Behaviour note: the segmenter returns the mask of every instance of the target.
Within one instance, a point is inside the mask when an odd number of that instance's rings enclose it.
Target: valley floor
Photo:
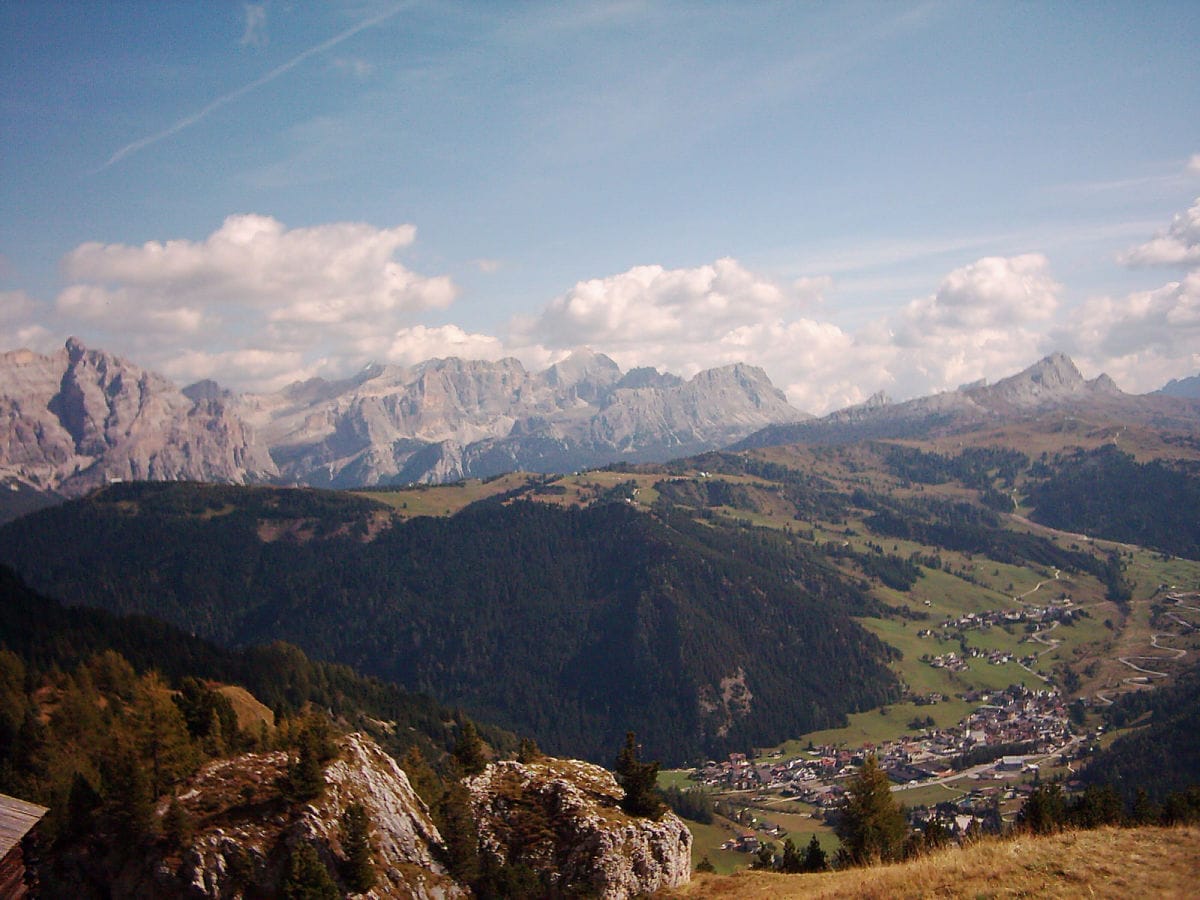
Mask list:
[[[812,875],[786,875],[747,871],[728,876],[696,874],[690,884],[666,896],[696,898],[736,898],[740,900],[778,900],[782,898],[960,898],[1064,898],[1195,897],[1200,895],[1200,827],[1101,829],[1038,837],[1025,835],[985,841],[964,850],[946,850],[908,863]]]

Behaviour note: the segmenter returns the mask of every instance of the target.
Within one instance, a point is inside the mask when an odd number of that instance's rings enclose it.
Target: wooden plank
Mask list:
[[[38,822],[48,812],[47,808],[0,793],[0,858],[6,856]]]

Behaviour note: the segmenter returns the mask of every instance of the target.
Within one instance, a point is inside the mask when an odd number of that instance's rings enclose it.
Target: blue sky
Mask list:
[[[897,399],[1009,374],[1057,348],[1070,352],[1088,377],[1107,371],[1126,390],[1147,391],[1200,368],[1200,3],[608,3],[144,2],[0,3],[0,167],[0,347],[54,351],[71,334],[184,382],[210,376],[235,389],[264,390],[309,376],[341,377],[372,361],[410,364],[432,356],[515,357],[538,369],[581,344],[609,353],[623,366],[652,365],[684,374],[738,360],[762,366],[799,408],[822,413],[883,389]]]

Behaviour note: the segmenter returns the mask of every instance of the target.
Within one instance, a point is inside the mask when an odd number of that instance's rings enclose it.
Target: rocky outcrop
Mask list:
[[[446,900],[470,896],[470,892],[452,880],[437,858],[444,844],[424,805],[395,761],[367,738],[353,733],[340,740],[337,758],[326,767],[324,794],[307,804],[289,803],[275,786],[289,764],[287,753],[249,754],[210,763],[177,792],[177,803],[186,819],[195,824],[195,833],[179,848],[172,849],[169,841],[158,841],[143,857],[133,859],[113,880],[114,895],[222,899],[247,896],[276,896],[292,853],[302,843],[311,846],[333,876],[344,870],[346,859],[342,844],[342,815],[351,803],[362,803],[369,819],[377,884],[365,897]],[[157,813],[165,817],[168,807],[164,800]]]
[[[209,395],[190,398],[166,379],[115,356],[89,349],[72,338],[60,352],[47,357],[22,350],[0,355],[0,479],[68,495],[79,494],[112,480],[196,480],[244,483],[276,477],[277,470],[267,451],[224,397]]]
[[[291,759],[286,752],[252,753],[211,762],[158,804],[156,838],[147,838],[139,848],[109,846],[113,835],[95,833],[57,864],[64,888],[77,881],[83,896],[86,884],[103,884],[112,896],[206,900],[277,896],[300,847],[314,853],[344,894],[373,899],[453,900],[473,896],[471,888],[454,880],[443,864],[449,850],[402,769],[377,744],[359,733],[339,739],[336,758],[325,766],[323,793],[309,802],[290,801],[281,789]],[[483,773],[466,781],[482,854],[496,867],[523,865],[559,896],[582,896],[623,900],[686,883],[690,877],[691,836],[681,820],[669,811],[658,820],[630,817],[617,806],[622,793],[612,775],[600,767],[578,761],[543,758],[527,764],[504,762],[489,764]],[[368,822],[375,886],[362,895],[349,891],[343,815],[352,804],[362,804]],[[186,830],[167,821],[188,822]]]
[[[483,773],[466,781],[479,830],[480,850],[498,864],[521,864],[548,876],[553,886],[567,896],[580,895],[624,900],[683,884],[690,879],[692,838],[683,821],[668,811],[658,821],[628,816],[618,805],[623,793],[610,772],[597,766],[577,761],[546,758],[525,764],[509,761],[489,764]]]

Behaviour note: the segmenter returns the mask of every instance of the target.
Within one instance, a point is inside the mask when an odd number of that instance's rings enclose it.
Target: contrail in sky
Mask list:
[[[397,14],[404,5],[396,5],[384,12],[361,22],[338,34],[302,52],[259,78],[212,101],[197,111],[181,119],[165,129],[130,143],[120,148],[101,166],[93,174],[104,171],[128,156],[190,127],[201,121],[213,112],[254,90],[278,78],[309,58],[330,49],[364,30],[375,26]]]

